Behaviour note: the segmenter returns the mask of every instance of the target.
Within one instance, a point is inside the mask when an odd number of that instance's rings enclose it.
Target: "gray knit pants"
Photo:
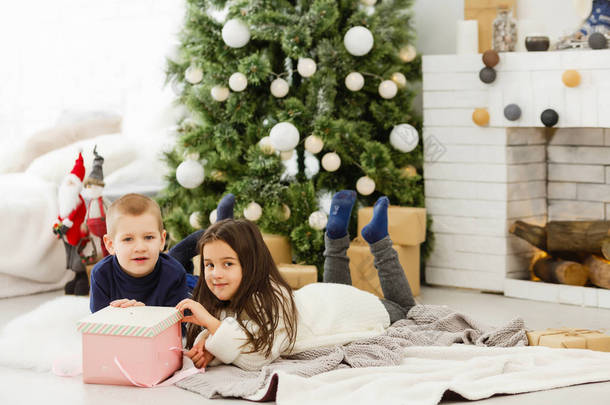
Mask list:
[[[385,298],[380,299],[389,314],[391,323],[405,318],[409,310],[416,305],[413,295],[406,277],[390,238],[387,236],[379,241],[369,245],[374,258],[374,265],[378,272],[381,287]],[[325,282],[352,285],[349,265],[349,259],[346,253],[350,242],[349,235],[338,239],[330,239],[325,233],[325,249],[324,254],[325,258],[323,280]]]

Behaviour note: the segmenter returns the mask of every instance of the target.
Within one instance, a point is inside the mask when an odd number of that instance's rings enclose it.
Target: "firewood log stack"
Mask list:
[[[547,253],[547,256],[539,258],[533,265],[533,273],[544,282],[583,286],[589,281],[596,286],[610,289],[610,221],[552,221],[542,227],[526,223],[522,221],[516,221],[511,227],[509,232]]]

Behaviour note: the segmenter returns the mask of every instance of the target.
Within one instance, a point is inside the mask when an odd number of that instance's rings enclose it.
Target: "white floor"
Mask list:
[[[123,404],[178,404],[183,405],[251,403],[246,401],[221,399],[211,400],[175,387],[148,389],[83,384],[80,378],[62,378],[49,373],[44,373],[0,367],[0,404],[31,404],[42,401],[47,404],[61,403],[62,405],[75,404],[100,405]],[[500,295],[482,293],[477,291],[444,288],[424,287],[418,301],[427,304],[444,304],[491,324],[499,325],[517,316],[524,318],[529,329],[553,327],[572,327],[596,329],[607,329],[610,325],[610,310],[580,307],[507,298]],[[610,382],[583,385],[527,394],[493,397],[475,403],[484,405],[517,404],[521,405],[562,404],[582,404],[593,405],[610,403]],[[58,291],[49,293],[0,300],[0,328],[10,320],[35,308],[39,305],[62,294]],[[467,402],[449,396],[442,404],[462,404]],[[45,338],[41,332],[41,345]],[[400,404],[400,397],[395,403]]]

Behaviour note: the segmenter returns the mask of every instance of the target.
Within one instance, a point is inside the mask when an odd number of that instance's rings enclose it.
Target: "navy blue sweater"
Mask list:
[[[182,265],[178,261],[161,252],[154,269],[151,273],[143,277],[133,277],[124,272],[120,267],[115,255],[107,256],[95,265],[91,273],[91,284],[90,307],[91,312],[95,312],[109,305],[111,301],[125,298],[137,300],[148,306],[174,306],[183,299],[188,297],[186,278],[186,273]]]

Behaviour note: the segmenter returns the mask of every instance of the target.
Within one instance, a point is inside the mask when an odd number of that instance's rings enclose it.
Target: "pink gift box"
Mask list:
[[[164,380],[182,367],[181,313],[172,307],[163,307],[145,306],[122,308],[109,306],[77,322],[78,329],[83,335],[83,381],[87,383],[120,385],[152,386]]]

